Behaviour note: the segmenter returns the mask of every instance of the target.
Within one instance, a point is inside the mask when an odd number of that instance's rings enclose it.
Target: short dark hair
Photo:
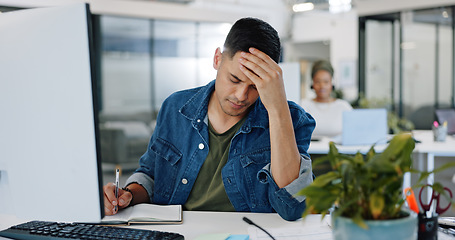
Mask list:
[[[311,73],[311,77],[314,78],[314,75],[320,70],[324,70],[328,72],[331,76],[332,78],[334,75],[334,70],[330,62],[326,60],[317,60],[313,65]]]
[[[249,48],[252,47],[264,52],[276,62],[278,63],[280,58],[280,50],[281,52],[280,40],[277,31],[270,25],[264,21],[256,18],[242,18],[235,22],[227,36],[224,45],[224,51],[230,54],[231,59],[238,51],[249,52]]]

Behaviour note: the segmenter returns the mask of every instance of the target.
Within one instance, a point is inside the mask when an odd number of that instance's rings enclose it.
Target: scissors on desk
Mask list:
[[[420,189],[419,196],[419,200],[420,204],[425,212],[427,213],[434,210],[432,208],[433,200],[435,201],[436,213],[440,215],[449,209],[451,205],[451,204],[450,200],[445,208],[441,208],[440,204],[440,199],[441,193],[437,192],[435,192],[432,188],[432,192],[431,197],[428,202],[428,205],[424,203],[427,202],[422,200],[422,194],[423,190],[427,187],[431,187],[432,186],[428,184],[424,186]],[[446,187],[444,187],[444,191],[449,193],[451,200],[453,196],[452,193],[450,189]]]

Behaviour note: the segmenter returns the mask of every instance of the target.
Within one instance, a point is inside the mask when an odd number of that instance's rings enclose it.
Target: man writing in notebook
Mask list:
[[[219,47],[215,52],[213,65],[217,72],[216,79],[205,86],[174,93],[164,101],[157,119],[157,124],[146,152],[140,159],[140,166],[128,180],[125,188],[119,190],[119,201],[115,196],[113,183],[104,186],[104,197],[105,211],[107,215],[115,214],[114,206],[118,204],[120,209],[139,203],[147,202],[158,204],[181,204],[187,210],[221,211],[276,212],[286,220],[299,219],[306,206],[303,196],[294,196],[298,191],[312,182],[311,161],[307,152],[315,122],[313,118],[295,103],[286,101],[282,71],[277,63],[280,57],[280,42],[277,32],[267,23],[261,20],[252,18],[245,18],[237,21],[232,27],[226,39],[223,52]]]

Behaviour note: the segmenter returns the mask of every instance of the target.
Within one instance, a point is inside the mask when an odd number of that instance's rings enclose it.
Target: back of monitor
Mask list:
[[[103,213],[97,149],[95,111],[92,90],[92,76],[90,56],[90,26],[88,5],[82,3],[49,8],[28,9],[0,14],[0,110],[1,114],[0,123],[0,213],[13,214],[22,219],[31,219],[61,221],[96,221],[102,219]]]

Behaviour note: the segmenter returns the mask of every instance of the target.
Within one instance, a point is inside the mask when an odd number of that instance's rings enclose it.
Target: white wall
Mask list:
[[[294,102],[299,103],[301,98],[300,87],[300,67],[299,63],[295,62],[289,62],[285,63],[280,63],[280,67],[282,68],[283,74],[283,79],[285,87],[286,95],[287,99]]]

